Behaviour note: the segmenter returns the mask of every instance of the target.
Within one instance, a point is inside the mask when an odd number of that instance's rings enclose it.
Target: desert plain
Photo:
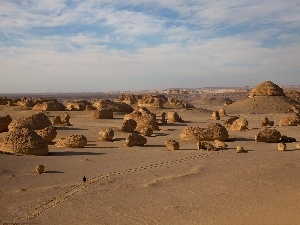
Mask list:
[[[48,145],[49,151],[47,156],[0,153],[0,201],[1,205],[0,224],[122,224],[135,225],[176,224],[199,225],[221,224],[226,225],[300,225],[300,151],[296,147],[300,138],[300,126],[279,126],[279,120],[295,112],[288,110],[277,100],[256,99],[255,105],[248,108],[230,107],[221,101],[212,103],[199,101],[199,96],[185,94],[184,99],[190,102],[195,108],[186,108],[166,103],[162,108],[148,106],[149,111],[157,115],[158,121],[162,112],[175,111],[182,117],[182,122],[169,122],[159,125],[159,130],[155,130],[144,146],[126,147],[124,143],[129,134],[121,130],[125,112],[113,112],[113,119],[96,119],[92,117],[93,110],[44,111],[45,115],[52,121],[55,116],[61,116],[67,112],[70,116],[70,123],[74,126],[56,126],[58,136]],[[227,127],[229,138],[226,142],[228,148],[215,151],[197,150],[197,141],[180,139],[180,132],[187,127],[206,127],[212,123],[221,123],[233,116],[245,118],[248,122],[248,128],[240,131],[234,131]],[[256,142],[255,137],[259,131],[266,129],[259,124],[264,116],[275,122],[272,128],[289,137],[294,137],[296,141],[286,143],[286,151],[277,150],[278,143]],[[58,139],[76,134],[85,135],[88,144],[83,148],[60,148],[55,145]],[[37,113],[29,107],[0,105],[0,116],[10,115],[12,118],[27,117]],[[115,131],[113,141],[100,140],[99,131],[106,127],[110,127]],[[168,150],[164,143],[170,139],[176,140],[181,147],[177,150]],[[223,107],[228,114],[217,120],[211,118],[213,111],[218,111]],[[253,101],[253,98],[247,98],[248,92],[236,97],[236,101],[242,100]],[[42,174],[37,174],[35,170],[36,165],[44,165],[45,169]],[[243,146],[245,153],[235,153],[238,145]],[[0,133],[0,139],[4,138],[8,132]],[[85,175],[87,182],[82,180]]]

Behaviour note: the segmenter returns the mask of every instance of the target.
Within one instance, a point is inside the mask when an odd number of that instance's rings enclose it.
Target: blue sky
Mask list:
[[[176,87],[189,88],[216,86],[249,86],[256,85],[269,79],[279,85],[300,84],[300,0],[294,0],[237,1],[221,0],[150,0],[132,0],[122,1],[100,0],[0,0],[0,93],[27,92],[87,92],[127,90],[163,89]]]

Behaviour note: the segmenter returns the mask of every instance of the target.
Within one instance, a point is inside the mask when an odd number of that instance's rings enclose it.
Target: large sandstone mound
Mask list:
[[[29,117],[24,117],[15,119],[9,124],[8,128],[10,131],[12,130],[24,128],[29,128],[35,130],[40,130],[52,125],[52,124],[48,117],[43,113],[42,113],[33,114],[33,115]]]
[[[168,98],[166,96],[162,95],[142,95],[142,98],[138,100],[137,104],[138,104],[139,107],[149,107],[163,108],[164,103],[168,101]]]
[[[41,103],[37,103],[33,108],[32,110],[39,111],[63,111],[65,110],[65,106],[60,102],[56,99],[48,101],[46,101]]]
[[[30,155],[48,155],[48,146],[45,140],[34,131],[34,130],[26,128],[22,128],[22,129],[15,130],[8,133],[6,137],[0,142],[0,151],[7,153],[14,153]]]
[[[7,116],[0,116],[0,133],[3,132],[7,132],[9,130],[8,127],[9,125],[12,121],[12,119],[10,115],[5,115]]]
[[[83,135],[72,135],[66,138],[61,138],[56,142],[56,146],[58,147],[75,148],[85,148],[83,147],[87,145],[87,138]]]
[[[92,103],[86,100],[73,100],[75,101],[71,101],[67,102],[66,107],[67,110],[74,111],[82,111],[86,110],[95,109],[92,105]]]
[[[229,139],[229,135],[227,130],[225,127],[218,123],[213,123],[207,126],[207,128],[193,127],[188,127],[181,131],[180,134],[180,138],[184,140],[188,140],[205,141],[213,141],[217,140],[221,141],[225,141]]]
[[[114,112],[132,112],[133,110],[133,108],[129,105],[123,102],[116,102],[106,99],[108,100],[102,100],[98,101],[93,104],[93,107],[99,110],[104,109],[108,109],[113,111]]]
[[[227,112],[234,113],[281,113],[292,112],[299,109],[297,102],[287,97],[282,89],[277,85],[270,81],[265,81],[254,88],[250,91],[249,96],[244,99],[235,102],[229,105],[224,106],[224,108]]]

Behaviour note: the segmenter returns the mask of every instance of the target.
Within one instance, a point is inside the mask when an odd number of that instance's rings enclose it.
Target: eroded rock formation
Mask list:
[[[83,135],[72,135],[66,138],[61,138],[56,142],[56,146],[59,147],[76,148],[85,148],[83,147],[87,145],[87,138]]]
[[[143,136],[136,133],[133,133],[131,134],[127,137],[125,142],[124,145],[128,147],[137,146],[143,146],[147,143],[147,139]]]
[[[227,130],[225,127],[218,123],[209,124],[207,128],[193,127],[188,127],[181,131],[180,134],[180,138],[184,140],[209,141],[214,141],[216,140],[225,141],[229,139],[229,135]]]
[[[7,153],[11,153],[13,154],[15,153],[29,155],[48,155],[48,146],[45,140],[34,131],[34,130],[26,128],[20,128],[22,129],[18,129],[8,132],[8,133],[5,137],[0,143],[0,151]]]

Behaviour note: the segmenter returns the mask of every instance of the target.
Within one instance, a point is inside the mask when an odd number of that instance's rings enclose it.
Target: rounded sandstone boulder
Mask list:
[[[9,132],[5,138],[1,141],[0,146],[0,151],[7,153],[11,153],[13,154],[15,153],[29,155],[48,155],[48,146],[45,140],[34,131],[34,130],[26,128],[24,128],[15,130]]]
[[[83,147],[87,145],[87,138],[83,135],[72,135],[66,138],[60,138],[56,144],[57,147],[61,147],[78,148],[85,148]]]

